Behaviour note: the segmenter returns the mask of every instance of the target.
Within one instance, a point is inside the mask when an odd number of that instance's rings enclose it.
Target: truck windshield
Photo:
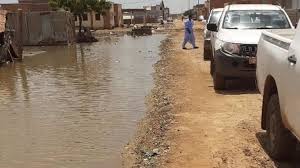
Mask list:
[[[234,11],[228,11],[225,16],[223,24],[223,28],[226,29],[287,29],[291,28],[291,26],[283,12],[279,10],[271,10],[265,11],[255,10],[257,11],[251,10],[238,10]]]
[[[217,24],[218,23],[220,18],[222,14],[222,11],[214,11],[211,15],[211,17],[209,21],[209,24]]]

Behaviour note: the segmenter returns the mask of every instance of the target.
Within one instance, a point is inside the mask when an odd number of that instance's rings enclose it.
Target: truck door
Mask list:
[[[287,86],[281,86],[283,87],[287,87],[284,89],[286,93],[282,93],[287,95],[284,96],[284,109],[283,109],[289,123],[294,134],[298,137],[300,137],[300,83],[300,49],[299,45],[300,39],[300,31],[295,37],[295,39],[291,45],[290,47],[288,56],[285,64],[287,69],[286,74],[283,74],[286,76],[286,80],[282,83]],[[300,30],[299,28],[297,31]]]

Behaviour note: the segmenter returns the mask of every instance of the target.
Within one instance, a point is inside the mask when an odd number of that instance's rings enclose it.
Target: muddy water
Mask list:
[[[26,167],[35,168],[82,168],[121,167],[121,152],[123,147],[134,134],[137,122],[144,115],[145,109],[144,98],[149,92],[153,85],[152,76],[153,69],[152,65],[158,60],[158,56],[160,41],[164,38],[162,34],[149,37],[134,38],[127,36],[116,38],[103,38],[99,43],[80,45],[73,47],[63,47],[31,48],[27,49],[24,62],[11,65],[6,65],[0,68],[0,167],[11,168],[22,168]]]

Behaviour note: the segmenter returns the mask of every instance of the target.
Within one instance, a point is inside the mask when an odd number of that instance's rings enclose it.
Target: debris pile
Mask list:
[[[134,36],[139,36],[152,35],[152,26],[143,26],[139,27],[134,27],[132,30],[131,34]]]
[[[85,27],[82,29],[85,31],[80,33],[80,31],[77,36],[77,42],[79,43],[92,42],[96,42],[98,41],[92,34],[90,30],[91,29],[89,29]]]

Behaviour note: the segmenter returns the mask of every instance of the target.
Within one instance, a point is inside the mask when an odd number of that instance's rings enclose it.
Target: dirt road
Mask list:
[[[222,92],[214,92],[212,79],[209,73],[209,66],[210,62],[203,61],[203,44],[202,31],[199,24],[196,31],[197,45],[201,48],[196,50],[182,50],[181,46],[183,35],[182,23],[176,22],[176,29],[170,32],[167,40],[162,43],[162,60],[155,65],[156,72],[155,77],[156,87],[149,99],[149,112],[147,117],[141,126],[134,150],[137,154],[136,158],[141,161],[134,166],[141,165],[147,167],[186,168],[198,168],[202,167],[213,168],[226,168],[237,167],[241,168],[256,167],[292,167],[296,166],[285,163],[276,163],[270,159],[263,148],[265,140],[265,134],[260,128],[260,120],[262,99],[255,88],[255,83],[250,81],[233,81],[229,82],[229,90]],[[161,107],[160,103],[165,101],[168,108]],[[240,89],[233,91],[232,87]]]

